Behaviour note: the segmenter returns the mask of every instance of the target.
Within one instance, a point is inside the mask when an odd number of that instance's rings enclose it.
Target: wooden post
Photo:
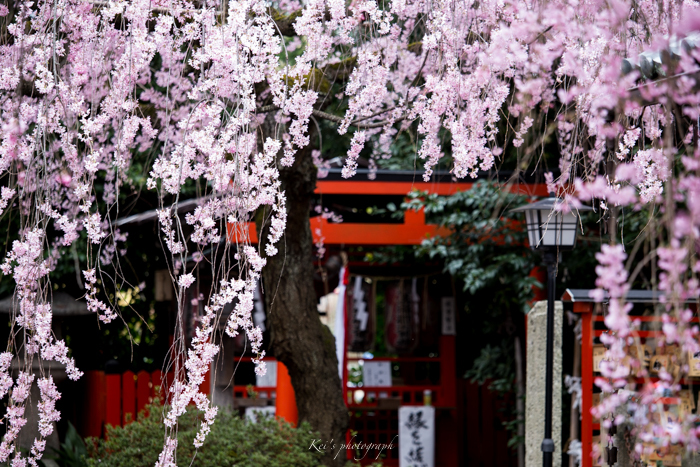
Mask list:
[[[286,367],[283,363],[278,361],[277,366],[277,378],[276,401],[276,416],[285,420],[292,425],[296,426],[298,422],[298,414],[294,391],[288,371]]]
[[[570,421],[570,440],[575,439],[580,439],[579,409],[575,408],[574,405],[576,394],[574,393],[571,398]],[[576,339],[574,339],[574,350],[573,373],[573,377],[581,377],[581,347],[580,342]],[[575,457],[570,456],[569,461],[569,467],[576,467]]]

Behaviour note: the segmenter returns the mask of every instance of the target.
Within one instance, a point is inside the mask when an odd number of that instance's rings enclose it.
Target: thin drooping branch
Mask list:
[[[405,118],[403,115],[393,120],[385,120],[380,122],[370,123],[360,123],[360,122],[393,110],[394,110],[393,106],[392,108],[377,112],[371,116],[361,118],[350,123],[350,126],[360,129],[364,129],[381,128],[391,123],[396,123],[401,121]],[[339,124],[343,123],[343,118],[329,113],[314,109],[311,115]],[[256,109],[256,113],[260,114],[280,110],[279,106],[273,105],[266,105]]]
[[[303,10],[297,10],[289,14],[285,15],[276,10],[272,8],[270,14],[278,29],[280,34],[283,36],[297,36],[296,32],[294,28],[294,23],[297,18],[301,16]]]

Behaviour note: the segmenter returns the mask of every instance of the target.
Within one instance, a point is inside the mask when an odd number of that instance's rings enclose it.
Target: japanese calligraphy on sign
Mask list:
[[[399,409],[399,449],[400,467],[434,467],[435,463],[435,408],[427,406],[404,406]]]

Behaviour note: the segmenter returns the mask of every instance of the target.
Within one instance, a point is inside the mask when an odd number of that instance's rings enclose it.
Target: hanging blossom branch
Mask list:
[[[7,430],[0,447],[0,462],[11,461],[13,466],[37,465],[58,416],[54,405],[59,396],[51,379],[33,377],[33,360],[61,362],[72,380],[81,376],[65,344],[51,335],[50,273],[61,248],[73,246],[83,229],[88,239],[88,266],[84,271],[88,308],[107,324],[117,316],[119,310],[100,298],[101,263],[91,250],[118,251],[110,245],[123,237],[110,227],[121,186],[127,183],[132,157],[152,146],[161,153],[152,167],[148,187],[176,197],[187,180],[205,180],[212,196],[184,220],[193,227],[193,233],[186,239],[175,210],[162,205],[159,218],[177,286],[180,315],[185,293],[195,280],[191,271],[175,272],[177,260],[185,267],[189,242],[198,245],[219,244],[221,224],[243,225],[258,208],[268,204],[273,210],[265,255],[274,255],[286,221],[285,200],[277,178],[276,157],[283,144],[270,138],[259,155],[252,120],[254,84],[267,79],[276,105],[295,115],[304,113],[292,100],[305,92],[285,89],[276,63],[281,44],[262,2],[235,3],[229,10],[229,22],[221,26],[215,10],[204,4],[199,10],[187,2],[122,1],[97,5],[71,0],[20,5],[11,11],[2,5],[0,12],[12,40],[1,48],[0,97],[4,122],[0,136],[0,176],[3,180],[0,207],[19,209],[24,223],[0,269],[15,280],[17,309],[12,319],[28,336],[23,348],[11,340],[0,364],[2,389],[11,396],[5,419]],[[191,401],[205,414],[195,445],[201,446],[217,412],[198,388],[218,349],[213,343],[215,321],[226,303],[237,303],[225,330],[230,336],[245,331],[256,353],[257,372],[265,372],[260,349],[262,333],[251,321],[252,295],[265,260],[242,238],[234,271],[238,279],[224,277],[199,324],[186,361],[174,360],[176,380],[168,390],[171,406],[166,425],[169,430],[161,460],[166,466],[175,455],[177,418]],[[37,384],[41,392],[39,434],[27,458],[16,447],[17,436],[27,422],[24,415],[31,384]],[[303,144],[304,122],[297,126],[297,140],[287,147],[287,164],[291,163],[295,145]],[[157,121],[141,116],[140,105],[149,104],[155,108]],[[183,59],[194,41],[206,44],[196,49],[189,63]],[[9,372],[15,358],[24,369],[16,378]],[[32,93],[16,92],[20,83],[32,83]],[[49,239],[48,225],[65,235]],[[201,71],[178,79],[190,65]],[[150,69],[157,52],[161,61],[159,70]],[[99,183],[105,189],[99,198],[93,187]],[[137,85],[143,91],[135,98]]]
[[[394,110],[393,108],[379,111],[370,116],[358,119],[347,125],[362,129],[366,129],[383,128],[403,120],[404,116],[393,119],[369,124],[364,124],[360,122]],[[313,109],[311,114],[315,116],[335,123],[342,124],[344,120],[343,118],[317,109]],[[264,106],[257,109],[255,113],[261,114],[280,110],[279,107],[272,105]]]

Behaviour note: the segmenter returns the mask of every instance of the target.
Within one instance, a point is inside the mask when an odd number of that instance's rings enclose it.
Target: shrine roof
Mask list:
[[[635,289],[629,291],[625,297],[625,301],[631,303],[659,303],[664,295],[661,291],[655,290],[645,290]],[[562,300],[568,302],[578,302],[589,303],[596,302],[589,295],[592,289],[569,289],[567,288],[565,293],[562,296]],[[604,292],[604,303],[608,303],[609,299],[608,292]],[[690,297],[687,301],[694,301],[696,300]]]

